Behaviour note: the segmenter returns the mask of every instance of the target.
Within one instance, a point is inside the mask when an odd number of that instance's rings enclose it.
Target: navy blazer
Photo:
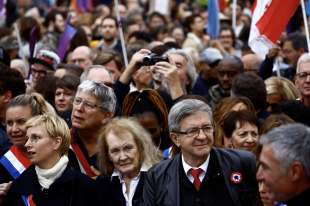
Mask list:
[[[257,183],[255,174],[256,170],[255,156],[246,151],[219,149],[212,148],[211,153],[211,158],[215,157],[219,164],[220,170],[224,178],[225,184],[229,192],[230,197],[232,200],[234,205],[239,206],[250,206],[255,204],[258,192]],[[151,168],[148,172],[145,180],[143,192],[143,206],[180,206],[180,179],[179,168],[182,163],[180,153],[173,158],[163,161]],[[237,174],[237,173],[241,174],[243,180],[239,183],[231,180],[233,174]],[[221,198],[221,194],[218,194],[219,198]]]

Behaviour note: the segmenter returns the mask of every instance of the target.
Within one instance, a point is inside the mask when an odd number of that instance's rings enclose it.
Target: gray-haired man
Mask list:
[[[160,205],[171,206],[182,206],[201,205],[216,206],[220,205],[231,206],[247,206],[252,205],[255,200],[257,192],[257,184],[255,178],[255,172],[256,168],[254,155],[245,151],[219,149],[213,148],[214,136],[214,132],[211,108],[205,103],[199,100],[191,99],[187,99],[179,102],[172,107],[169,114],[169,126],[170,136],[175,145],[180,152],[171,159],[163,161],[149,170],[145,182],[143,194],[143,206],[150,206]]]
[[[274,129],[265,135],[259,140],[262,145],[262,151],[259,159],[260,163],[257,173],[257,180],[265,184],[269,191],[273,200],[283,202],[287,204],[287,206],[301,206],[310,205],[310,128],[300,124],[288,124]]]

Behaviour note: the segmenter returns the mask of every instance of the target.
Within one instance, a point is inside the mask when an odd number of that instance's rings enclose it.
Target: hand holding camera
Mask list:
[[[168,62],[164,61],[159,61],[161,62],[157,62],[152,68],[152,72],[154,73],[161,74],[159,75],[163,77],[162,78],[166,79],[168,83],[172,83],[176,81],[179,81],[179,77],[177,71],[178,68],[174,65]]]

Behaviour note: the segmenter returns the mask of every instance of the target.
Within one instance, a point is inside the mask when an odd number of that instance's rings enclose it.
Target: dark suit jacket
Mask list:
[[[235,206],[248,206],[253,205],[256,200],[257,194],[257,184],[255,174],[256,171],[255,156],[249,152],[236,150],[212,149],[211,153],[213,153],[219,164],[227,188]],[[182,163],[180,154],[172,159],[165,160],[151,168],[148,172],[145,180],[143,192],[143,206],[180,206],[180,179],[179,168]],[[240,173],[242,177],[241,183],[237,183],[231,180],[233,174],[237,173]],[[221,194],[219,194],[219,198],[221,198]]]

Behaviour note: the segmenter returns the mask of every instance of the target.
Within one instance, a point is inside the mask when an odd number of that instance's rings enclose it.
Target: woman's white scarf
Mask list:
[[[37,166],[35,166],[35,170],[37,174],[40,185],[45,189],[49,189],[50,185],[58,178],[62,175],[67,166],[69,160],[67,156],[65,155],[60,158],[60,159],[52,168],[48,169],[42,169]]]

